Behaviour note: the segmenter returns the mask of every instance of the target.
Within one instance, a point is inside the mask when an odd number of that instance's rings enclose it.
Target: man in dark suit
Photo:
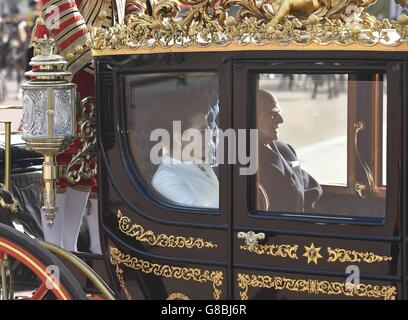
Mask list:
[[[322,194],[322,189],[318,182],[301,167],[294,149],[289,145],[278,139],[278,127],[283,121],[277,98],[272,94],[263,90],[259,90],[257,94],[257,122],[259,134],[258,175],[257,174],[258,191],[257,198],[258,210],[264,211],[285,212],[303,212],[312,209]]]

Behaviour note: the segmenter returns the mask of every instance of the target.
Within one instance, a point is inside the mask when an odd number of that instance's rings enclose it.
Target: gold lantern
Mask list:
[[[25,74],[30,77],[30,81],[22,86],[23,92],[23,138],[29,147],[44,156],[43,171],[43,210],[47,223],[51,227],[56,216],[55,197],[56,190],[55,185],[58,176],[58,170],[56,162],[56,155],[75,138],[76,128],[76,85],[69,80],[72,73],[62,70],[67,63],[61,56],[54,54],[55,46],[55,40],[45,38],[40,40],[36,50],[40,54],[32,58],[30,65],[33,69]]]

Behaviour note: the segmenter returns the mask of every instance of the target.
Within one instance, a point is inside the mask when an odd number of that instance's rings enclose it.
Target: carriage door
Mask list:
[[[234,299],[394,299],[403,297],[400,279],[402,275],[400,238],[401,232],[400,180],[402,87],[401,66],[398,62],[341,62],[290,61],[240,62],[234,64],[234,128],[257,129],[257,138],[248,130],[243,142],[238,135],[238,156],[244,150],[251,163],[245,166],[238,160],[234,167],[233,184],[233,213]]]

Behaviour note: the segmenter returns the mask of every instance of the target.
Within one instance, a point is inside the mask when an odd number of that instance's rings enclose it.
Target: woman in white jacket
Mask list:
[[[132,112],[131,116],[133,128],[131,142],[131,147],[134,151],[135,159],[142,175],[150,183],[157,195],[164,200],[171,203],[183,206],[209,208],[218,208],[219,200],[219,181],[212,167],[215,161],[216,140],[214,141],[218,129],[216,119],[219,112],[218,99],[218,76],[214,73],[179,73],[167,75],[163,74],[133,77],[136,84],[132,90]]]
[[[219,204],[219,181],[212,167],[205,161],[206,157],[209,153],[209,147],[211,143],[211,131],[205,115],[201,112],[197,112],[190,117],[183,117],[181,128],[185,129],[183,133],[173,130],[172,145],[163,144],[161,162],[152,179],[152,184],[156,191],[168,200],[179,205],[195,207],[218,208]],[[187,134],[191,139],[184,139]]]
[[[165,198],[177,204],[186,206],[212,208],[218,208],[219,204],[219,181],[211,166],[204,163],[200,165],[192,162],[181,161],[166,155],[162,157],[162,162],[153,177],[152,184],[156,191],[160,193]]]
[[[192,108],[183,114],[183,118],[179,123],[179,132],[173,128],[173,133],[167,143],[171,141],[168,146],[164,141],[167,140],[162,138],[161,162],[152,179],[152,184],[155,190],[168,200],[176,204],[185,206],[209,208],[218,208],[219,202],[219,184],[218,179],[213,169],[206,160],[211,153],[210,149],[212,138],[212,131],[207,120],[208,118],[200,109],[196,111]],[[172,123],[174,127],[174,121]]]

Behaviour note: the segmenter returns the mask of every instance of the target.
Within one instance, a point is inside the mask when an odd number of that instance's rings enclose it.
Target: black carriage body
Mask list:
[[[192,52],[102,56],[96,57],[97,80],[99,161],[99,207],[103,248],[107,266],[122,298],[145,299],[407,299],[407,293],[407,156],[407,54],[399,52],[357,51],[311,51],[290,50],[286,51]],[[177,72],[216,73],[219,81],[220,129],[252,128],[254,124],[253,108],[255,81],[260,73],[277,74],[347,74],[360,79],[373,79],[373,75],[380,74],[387,78],[387,133],[386,170],[387,186],[378,199],[387,199],[383,215],[369,212],[377,210],[375,198],[370,207],[363,207],[361,197],[345,192],[338,196],[338,203],[354,208],[356,215],[344,216],[335,212],[330,215],[321,213],[301,215],[282,212],[263,215],[253,209],[251,185],[254,181],[252,177],[239,175],[239,165],[221,163],[219,170],[220,205],[219,210],[187,208],[169,204],[157,199],[141,177],[141,169],[134,162],[130,149],[129,134],[135,128],[129,127],[129,115],[126,108],[128,91],[126,79],[132,75],[178,73]],[[242,231],[264,232],[266,237],[257,250],[250,250],[236,235]],[[347,287],[346,278],[356,270],[360,273],[360,285],[356,288]],[[349,96],[354,92],[358,98],[358,103],[369,98],[358,95],[359,87],[349,88]],[[354,118],[348,117],[347,124],[349,128],[360,117],[358,109]],[[375,118],[374,113],[361,115],[368,124]],[[352,148],[353,136],[348,135],[348,148]],[[367,147],[361,152],[369,154],[371,149]],[[362,180],[364,176],[357,172],[357,179]],[[370,213],[366,215],[357,214],[365,210]],[[332,189],[326,188],[329,195]]]

